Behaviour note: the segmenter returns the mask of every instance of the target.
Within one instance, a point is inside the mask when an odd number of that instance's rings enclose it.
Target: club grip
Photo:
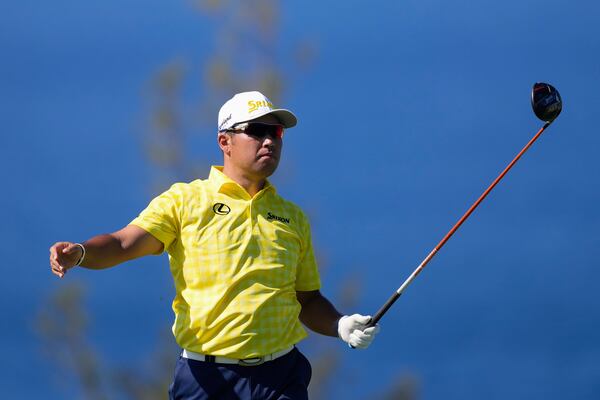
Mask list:
[[[395,292],[386,302],[376,313],[367,324],[364,329],[369,328],[375,326],[378,322],[388,310],[401,295],[401,293],[399,293]],[[355,349],[355,347],[351,345],[349,346],[353,349]]]
[[[376,313],[371,319],[367,325],[366,324],[366,328],[368,328],[376,325],[378,322],[389,309],[401,295],[401,293],[394,292],[394,293],[386,302]]]

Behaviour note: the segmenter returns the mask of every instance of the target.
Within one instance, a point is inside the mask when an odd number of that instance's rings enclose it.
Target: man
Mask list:
[[[357,314],[343,317],[320,292],[320,280],[313,252],[309,223],[303,212],[295,205],[279,196],[267,178],[275,172],[281,156],[283,131],[297,124],[296,116],[288,110],[275,108],[264,95],[256,91],[237,94],[223,105],[219,113],[217,142],[223,153],[223,167],[212,167],[208,179],[176,184],[153,200],[144,211],[128,225],[117,232],[96,236],[83,243],[57,242],[50,249],[50,264],[53,273],[62,278],[70,268],[78,265],[90,269],[104,269],[141,256],[168,252],[176,291],[173,307],[175,314],[173,333],[182,350],[169,393],[171,399],[306,399],[312,367],[294,345],[307,335],[300,322],[317,333],[340,338],[354,348],[368,348],[379,326],[365,328],[371,317]]]

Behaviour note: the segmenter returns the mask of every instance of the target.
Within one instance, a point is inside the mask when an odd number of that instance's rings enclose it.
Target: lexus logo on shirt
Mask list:
[[[230,207],[225,204],[221,203],[217,203],[213,205],[213,208],[212,208],[215,213],[219,215],[226,215],[231,211]]]

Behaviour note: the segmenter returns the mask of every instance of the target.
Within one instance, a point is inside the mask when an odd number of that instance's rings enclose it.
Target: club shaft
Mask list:
[[[450,230],[411,274],[386,302],[375,314],[369,324],[369,326],[373,326],[378,322],[415,278],[416,278],[429,262],[452,236],[477,207],[487,196],[513,166],[521,157],[533,144],[551,123],[551,121],[546,123],[516,156],[467,211]]]

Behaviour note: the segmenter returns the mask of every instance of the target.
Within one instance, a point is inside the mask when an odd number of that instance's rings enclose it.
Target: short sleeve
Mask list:
[[[168,249],[178,235],[180,230],[180,211],[182,203],[182,192],[180,184],[174,184],[170,189],[164,192],[152,200],[148,206],[129,224],[137,226],[145,230],[162,242],[164,246],[163,251]]]
[[[295,289],[298,291],[311,291],[320,289],[321,285],[320,278],[316,261],[312,244],[312,237],[309,223],[305,215],[302,213],[303,227],[303,246],[299,264],[297,267],[297,272]]]

